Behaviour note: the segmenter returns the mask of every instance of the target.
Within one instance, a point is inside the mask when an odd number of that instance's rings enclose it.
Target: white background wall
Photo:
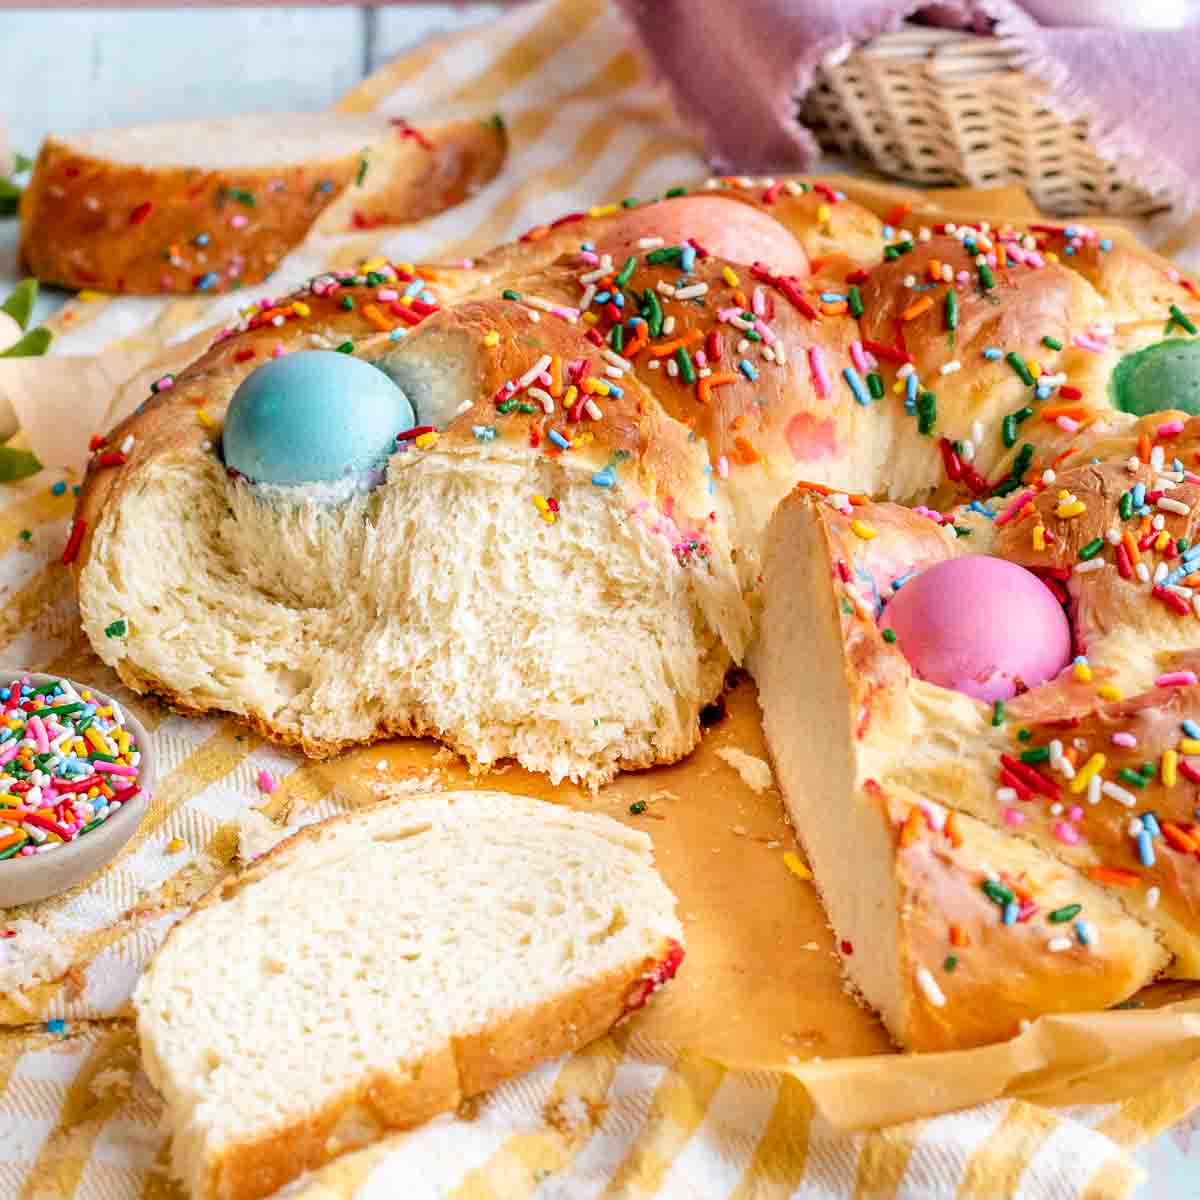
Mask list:
[[[503,7],[493,3],[439,3],[364,9],[351,6],[190,8],[123,11],[119,9],[0,9],[0,116],[6,117],[11,147],[32,156],[45,133],[149,120],[270,110],[281,111],[327,108],[371,69],[431,36],[491,18]]]

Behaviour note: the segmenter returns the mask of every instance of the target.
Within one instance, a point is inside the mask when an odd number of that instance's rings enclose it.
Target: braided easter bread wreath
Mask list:
[[[474,261],[449,267],[373,262],[252,309],[95,447],[65,556],[74,568],[84,626],[98,653],[135,690],[158,692],[184,711],[227,711],[316,757],[393,734],[434,735],[482,770],[503,760],[596,786],[619,772],[685,757],[730,666],[745,662],[757,676],[776,773],[841,943],[847,976],[904,1047],[945,1048],[1008,1037],[1026,1017],[1118,1004],[1165,969],[1192,978],[1200,967],[1191,881],[1199,845],[1186,706],[1200,688],[1187,665],[1191,626],[1192,427],[1186,410],[1198,402],[1197,294],[1164,260],[1081,226],[894,228],[820,181],[725,179],[645,205],[610,205],[566,216]],[[932,611],[1002,616],[947,664]],[[930,580],[924,607],[914,580],[964,561],[985,583]]]

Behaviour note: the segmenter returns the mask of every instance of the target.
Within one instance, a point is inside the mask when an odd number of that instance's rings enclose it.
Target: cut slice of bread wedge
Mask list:
[[[673,975],[683,955],[674,899],[653,866],[650,838],[606,818],[499,792],[455,792],[391,802],[307,827],[213,891],[174,928],[139,983],[134,1000],[145,1067],[166,1100],[172,1131],[172,1166],[196,1200],[252,1200],[272,1193],[298,1175],[390,1130],[413,1126],[535,1065],[598,1038]]]
[[[1170,959],[1155,930],[1131,915],[1125,904],[1074,864],[1020,836],[1021,828],[998,820],[999,829],[962,811],[974,774],[982,775],[992,748],[969,741],[951,716],[955,703],[978,703],[946,691],[926,721],[918,718],[910,693],[933,687],[913,678],[901,651],[883,640],[872,612],[874,591],[901,573],[962,553],[930,520],[893,505],[865,505],[853,511],[874,534],[868,540],[853,532],[852,521],[809,492],[799,491],[781,503],[769,526],[760,642],[753,656],[766,737],[790,817],[805,850],[839,946],[846,980],[881,1016],[894,1041],[908,1050],[943,1050],[984,1044],[1015,1035],[1022,1021],[1048,1013],[1096,1010],[1124,1001],[1155,977]],[[899,765],[934,755],[943,766],[942,787],[916,789],[905,784]],[[980,718],[981,737],[1017,744],[1015,727],[1006,731]],[[1032,805],[1018,815],[1033,823]]]
[[[506,141],[502,122],[462,120],[420,126],[374,114],[256,114],[212,120],[152,124],[47,138],[21,202],[21,260],[41,281],[67,287],[145,294],[225,291],[264,280],[338,198],[337,223],[341,230],[407,223],[454,206],[493,178],[504,160]]]

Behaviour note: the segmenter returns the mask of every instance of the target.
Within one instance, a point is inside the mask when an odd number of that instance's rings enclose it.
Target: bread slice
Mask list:
[[[134,1001],[146,1070],[168,1102],[174,1170],[198,1200],[244,1200],[269,1195],[298,1175],[389,1130],[416,1125],[532,1066],[601,1036],[675,973],[683,954],[674,898],[654,869],[650,839],[611,820],[508,794],[461,791],[392,802],[310,826],[210,893],[171,933],[137,986]]]
[[[988,761],[989,749],[959,739],[949,717],[955,695],[944,692],[937,719],[924,727],[910,722],[908,664],[884,642],[855,582],[876,577],[882,582],[914,564],[927,565],[958,552],[929,520],[890,505],[866,505],[854,511],[877,532],[869,542],[852,534],[849,519],[809,493],[797,492],[783,502],[769,526],[763,615],[754,663],[767,740],[789,814],[803,844],[840,947],[846,979],[880,1014],[896,1043],[911,1050],[941,1050],[984,1044],[1016,1034],[1021,1021],[1046,1013],[1101,1009],[1123,1001],[1157,976],[1169,959],[1155,932],[1131,915],[1121,901],[1057,855],[960,812],[967,779]],[[944,767],[945,787],[919,790],[906,786],[891,765],[917,759],[934,754]]]
[[[505,135],[500,122],[456,121],[417,128],[373,114],[318,113],[314,114],[260,114],[212,120],[160,123],[47,138],[21,202],[21,259],[41,281],[69,287],[136,293],[219,292],[263,280],[339,197],[349,197],[338,223],[347,229],[408,222],[452,206],[494,177],[504,159]]]

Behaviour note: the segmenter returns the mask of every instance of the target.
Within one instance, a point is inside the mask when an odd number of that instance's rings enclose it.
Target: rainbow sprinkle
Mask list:
[[[118,706],[60,677],[36,686],[26,677],[0,689],[0,860],[48,853],[96,829],[140,793],[141,752]]]

